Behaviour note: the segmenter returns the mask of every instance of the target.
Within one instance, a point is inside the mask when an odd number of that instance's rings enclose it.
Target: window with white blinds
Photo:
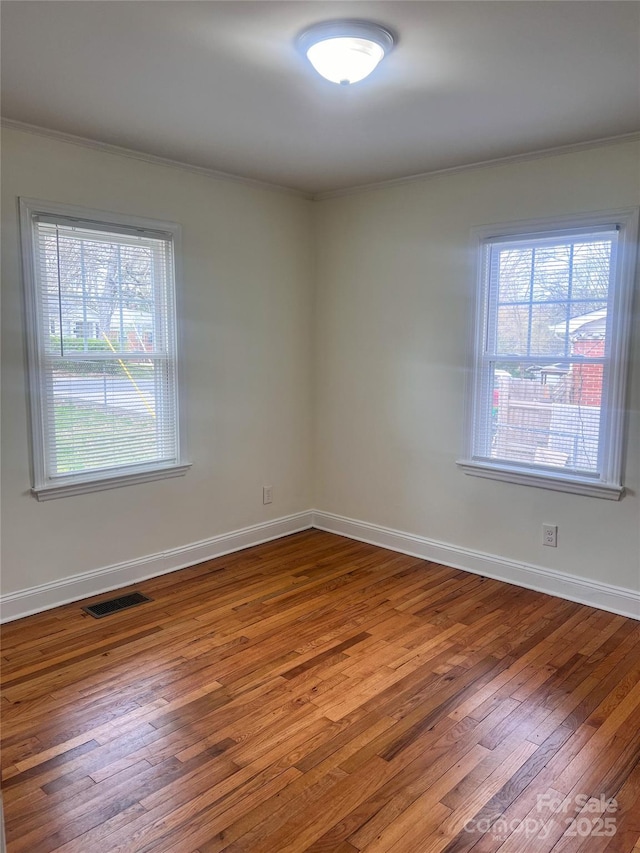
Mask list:
[[[625,378],[638,215],[628,211],[604,217],[583,217],[579,221],[552,228],[544,224],[480,234],[480,267],[475,359],[468,427],[468,456],[459,463],[468,473],[615,499],[622,495],[621,468]]]
[[[34,480],[33,491],[41,499],[181,474],[186,470],[181,453],[177,358],[174,258],[179,231],[176,225],[104,214],[22,200],[21,208],[27,303]]]

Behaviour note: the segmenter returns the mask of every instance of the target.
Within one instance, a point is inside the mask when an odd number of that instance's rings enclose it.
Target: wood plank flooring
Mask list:
[[[311,530],[136,585],[155,601],[96,621],[76,603],[6,625],[3,631],[3,792],[9,853],[304,853],[527,853],[639,853],[640,841],[640,623],[635,621],[322,532]]]

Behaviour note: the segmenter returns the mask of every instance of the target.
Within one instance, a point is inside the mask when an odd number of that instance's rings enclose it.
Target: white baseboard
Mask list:
[[[640,620],[640,592],[513,560],[460,547],[377,525],[315,510],[313,514],[313,527],[445,565],[611,612]]]
[[[2,596],[2,622],[10,621],[64,604],[136,583],[149,578],[158,576],[236,551],[298,532],[312,527],[312,511],[306,511],[247,527],[201,541],[136,559],[63,578],[55,581]]]
[[[7,594],[1,598],[3,623],[64,604],[113,590],[313,527],[402,553],[410,555],[640,620],[640,592],[618,587],[529,564],[456,546],[408,533],[322,511],[315,510],[294,514],[137,559],[71,576],[35,587]]]

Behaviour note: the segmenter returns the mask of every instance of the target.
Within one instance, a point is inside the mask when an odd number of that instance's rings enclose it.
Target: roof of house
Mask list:
[[[572,339],[588,337],[589,338],[604,338],[606,330],[607,308],[602,308],[570,319],[569,324],[569,335]],[[566,329],[566,322],[553,325],[552,330],[560,336],[564,336]]]

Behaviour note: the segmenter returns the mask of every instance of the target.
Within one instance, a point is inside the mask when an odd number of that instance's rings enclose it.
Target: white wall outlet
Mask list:
[[[543,524],[543,545],[550,547],[557,547],[557,533],[558,529],[557,525]]]
[[[263,486],[263,505],[271,504],[273,500],[273,486]]]

